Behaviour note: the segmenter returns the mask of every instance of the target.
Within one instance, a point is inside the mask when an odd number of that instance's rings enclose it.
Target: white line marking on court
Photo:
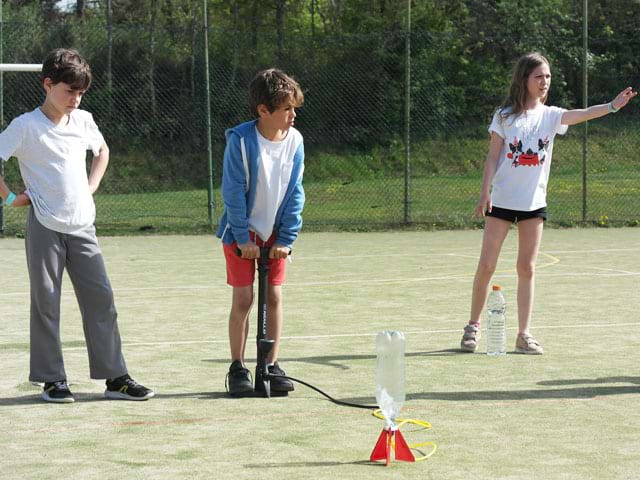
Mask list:
[[[449,252],[411,253],[364,254],[358,255],[342,255],[320,256],[299,256],[295,259],[306,260],[310,259],[315,260],[319,259],[323,260],[355,258],[398,257],[421,257],[434,256],[438,257],[447,256],[458,256],[468,258],[478,259],[480,249],[478,245],[478,255],[472,255],[461,253]],[[640,251],[640,247],[634,248],[622,248],[600,249],[576,250],[547,250],[538,252],[541,254],[562,254],[566,253],[575,254],[603,253],[614,252],[635,252]],[[505,247],[500,251],[504,253],[508,252],[513,253],[517,253],[517,248]]]
[[[620,273],[632,275],[636,275],[640,274],[639,272],[632,272],[624,270],[614,269],[599,267],[591,267],[587,266],[586,268],[605,271]]]
[[[640,276],[640,272],[616,273],[609,273],[595,274],[583,272],[579,273],[574,272],[572,273],[543,273],[536,276],[541,277],[611,277]],[[517,277],[517,274],[507,275],[505,273],[504,277]]]
[[[361,279],[335,281],[337,280],[309,282],[303,282],[289,283],[284,287],[288,289],[301,287],[320,286],[333,286],[358,284],[362,285],[379,284],[410,283],[438,281],[465,280],[473,277],[474,273],[449,275],[430,277],[399,278],[379,279],[369,279],[365,282]],[[184,285],[149,287],[114,288],[114,293],[121,295],[138,292],[151,291],[200,290],[210,290],[227,289],[227,285],[217,284],[219,285]],[[611,270],[612,273],[564,272],[556,273],[539,273],[537,277],[609,277],[640,276],[640,272],[631,272]],[[0,297],[28,296],[30,292],[18,292],[0,293]],[[496,276],[507,278],[517,277],[517,273],[506,273],[513,270],[504,270],[500,272],[496,272]],[[551,263],[538,266],[537,269],[556,264]],[[67,292],[68,296],[74,292]],[[607,271],[609,269],[600,269]]]
[[[635,252],[640,251],[640,248],[613,248],[609,249],[603,249],[581,250],[549,250],[548,253],[559,254],[576,254],[599,253],[622,252]]]
[[[479,251],[477,255],[472,255],[465,253],[458,253],[448,252],[410,253],[388,253],[364,254],[319,256],[311,255],[295,255],[293,259],[302,261],[313,260],[320,260],[324,261],[333,260],[377,258],[427,257],[453,257],[468,258],[476,260],[479,258]],[[106,262],[108,265],[123,264],[132,265],[145,264],[167,264],[172,263],[187,264],[191,264],[195,263],[200,264],[206,263],[217,264],[219,260],[208,255],[202,255],[172,260],[152,258],[142,258],[138,257],[124,260],[114,260]],[[599,253],[622,252],[635,252],[640,251],[640,248],[621,248],[615,249],[570,250],[550,250],[545,253],[549,255],[554,254],[580,254]],[[502,253],[517,253],[517,248],[506,247],[502,249]],[[546,254],[541,251],[540,254]]]
[[[429,277],[402,278],[373,280],[369,278],[365,283],[361,280],[328,281],[324,282],[302,282],[288,285],[286,288],[304,287],[311,286],[333,286],[351,284],[367,284],[362,287],[370,284],[401,283],[423,282],[436,281],[466,280],[474,277],[473,273],[465,274],[447,276]],[[539,277],[612,277],[639,276],[640,272],[616,273],[604,273],[600,274],[590,273],[584,273],[567,272],[563,273],[541,273],[536,275]],[[512,270],[505,270],[501,272],[496,272],[496,276],[504,278],[517,278],[517,273],[506,273]]]
[[[454,257],[467,258],[471,259],[476,260],[479,258],[479,255],[462,254],[450,253],[448,254],[443,254],[443,256],[449,256]]]
[[[228,339],[222,339],[218,340],[167,341],[159,342],[123,342],[123,347],[150,346],[169,346],[188,345],[228,343]],[[563,325],[550,325],[542,326],[536,325],[536,330],[555,329],[594,328],[607,328],[618,327],[639,326],[640,322],[627,322],[623,323],[599,323],[585,324]],[[345,338],[368,337],[375,337],[378,332],[366,333],[331,334],[307,336],[284,336],[280,339],[293,341],[298,340],[318,340],[330,338]],[[457,333],[462,329],[458,328],[453,328],[449,329],[440,329],[411,331],[403,332],[407,335],[421,335],[451,333]],[[85,350],[87,347],[69,347],[62,349],[66,351],[81,350]],[[518,327],[508,327],[508,330],[516,330]]]

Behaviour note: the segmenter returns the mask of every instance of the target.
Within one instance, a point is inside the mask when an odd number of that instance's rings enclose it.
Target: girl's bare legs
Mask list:
[[[474,280],[472,294],[471,311],[469,324],[480,324],[482,313],[484,309],[488,294],[490,281],[495,271],[499,255],[501,248],[511,226],[511,222],[493,217],[486,217],[482,245],[481,253]]]
[[[232,361],[239,360],[244,366],[244,356],[249,327],[248,317],[253,303],[253,286],[247,286],[245,287],[234,287],[232,295],[232,304],[229,319],[229,335],[231,355]]]
[[[532,218],[518,223],[518,241],[519,245],[517,263],[518,284],[517,293],[519,335],[528,334],[531,320],[533,305],[535,285],[535,266],[538,253],[541,242],[544,222],[542,218]]]
[[[478,346],[481,334],[480,326],[482,313],[487,299],[490,281],[495,271],[500,251],[510,227],[511,222],[493,217],[486,217],[481,253],[474,280],[472,294],[471,311],[469,323],[464,329],[464,333],[460,345],[462,351],[475,352]]]

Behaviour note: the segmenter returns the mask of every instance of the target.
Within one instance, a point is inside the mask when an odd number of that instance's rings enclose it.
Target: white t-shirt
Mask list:
[[[273,232],[276,215],[286,193],[291,177],[295,154],[302,141],[302,136],[295,128],[290,127],[286,137],[282,141],[276,142],[269,141],[261,135],[256,127],[256,131],[260,155],[255,197],[254,203],[249,218],[249,227],[258,234],[261,239],[267,241]]]
[[[0,159],[7,161],[12,155],[18,158],[20,170],[38,221],[47,228],[62,233],[74,233],[92,225],[95,219],[95,207],[88,183],[86,160],[86,151],[90,149],[94,156],[98,155],[104,140],[90,113],[82,110],[73,110],[66,125],[56,125],[45,116],[41,109],[37,108],[14,119],[0,135]]]
[[[497,169],[492,182],[491,200],[494,206],[518,211],[532,211],[546,206],[546,195],[555,134],[565,134],[569,126],[561,124],[562,116],[566,109],[541,105],[534,109],[526,111],[517,116],[502,117],[498,110],[494,115],[488,132],[494,132],[504,139],[504,146],[497,164]]]

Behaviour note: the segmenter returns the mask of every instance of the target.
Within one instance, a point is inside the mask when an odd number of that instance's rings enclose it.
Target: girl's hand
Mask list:
[[[485,217],[485,211],[491,212],[492,208],[491,198],[489,192],[482,192],[481,194],[474,212],[476,217]]]
[[[614,109],[618,110],[626,106],[631,99],[636,96],[638,92],[633,91],[632,87],[628,87],[620,92],[611,103]]]
[[[13,200],[12,206],[19,207],[23,207],[31,205],[31,201],[29,196],[26,192],[26,191],[16,195],[16,197],[14,201]]]

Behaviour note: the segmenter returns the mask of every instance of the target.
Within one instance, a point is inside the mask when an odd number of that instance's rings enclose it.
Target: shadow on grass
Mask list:
[[[351,367],[345,362],[368,360],[376,360],[376,354],[367,354],[365,355],[333,355],[305,357],[280,357],[279,361],[284,362],[297,362],[328,366],[343,370],[349,370]],[[409,352],[404,355],[408,358],[412,357],[435,356],[448,356],[457,355],[463,352],[459,349],[444,349],[440,350],[421,352]],[[230,364],[228,357],[223,359],[204,359],[201,361],[221,364]],[[248,364],[255,362],[255,358],[249,358],[245,361]]]
[[[45,402],[42,398],[40,393],[36,394],[29,394],[13,397],[0,398],[0,407],[13,406],[20,406],[40,404],[47,404],[52,402]],[[102,402],[103,401],[114,401],[104,397],[103,393],[80,393],[74,392],[73,394],[76,403]]]
[[[196,399],[208,400],[227,399],[232,399],[226,392],[185,392],[183,393],[157,393],[153,399],[153,400],[162,399],[175,399],[179,398]]]
[[[538,385],[551,386],[578,385],[591,385],[596,384],[619,383],[630,383],[640,385],[640,377],[620,376],[614,377],[607,377],[592,379],[576,379],[554,380],[538,382]]]
[[[537,382],[541,385],[565,385],[584,384],[631,383],[635,386],[590,386],[571,388],[543,389],[508,390],[502,391],[490,390],[482,391],[420,392],[406,394],[406,400],[420,400],[463,401],[507,401],[530,400],[577,399],[590,399],[598,397],[631,394],[640,394],[640,388],[634,385],[640,385],[640,377],[610,377],[601,379],[583,380],[558,380]],[[356,397],[341,400],[358,403],[370,400],[370,397]]]
[[[279,463],[270,463],[244,464],[243,467],[250,469],[263,469],[286,468],[302,468],[306,467],[308,468],[329,467],[349,465],[357,465],[377,467],[385,467],[385,463],[374,463],[368,460],[359,460],[361,461],[343,462],[331,461],[321,462],[317,461],[313,462],[301,462]]]
[[[632,383],[634,386],[587,386],[572,388],[542,389],[511,390],[501,391],[490,390],[480,391],[423,392],[407,393],[406,400],[433,400],[462,402],[467,401],[508,401],[531,400],[576,399],[591,399],[597,397],[630,394],[640,394],[640,377],[621,376],[592,379],[553,380],[538,382],[538,385],[549,386],[584,384]],[[152,401],[167,399],[195,399],[208,400],[231,399],[226,392],[185,392],[181,393],[157,393]],[[40,395],[28,394],[16,397],[0,398],[0,407],[45,404]],[[100,394],[84,393],[74,393],[76,401],[81,403],[111,401]],[[342,398],[338,401],[360,404],[370,404],[376,400],[370,396]],[[250,395],[260,397],[262,395]]]
[[[35,404],[41,404],[45,403],[42,399],[40,395],[26,394],[26,395],[15,397],[0,398],[0,407],[13,406],[23,406]]]
[[[151,401],[166,399],[184,398],[191,399],[198,399],[209,400],[226,399],[230,398],[226,392],[195,392],[173,393],[156,393]],[[48,404],[42,398],[40,394],[26,394],[21,396],[0,398],[0,407],[15,406],[23,406],[41,404]],[[123,400],[114,400],[105,398],[102,393],[79,393],[74,391],[73,395],[76,403],[84,403],[108,401],[117,401],[129,403]]]

